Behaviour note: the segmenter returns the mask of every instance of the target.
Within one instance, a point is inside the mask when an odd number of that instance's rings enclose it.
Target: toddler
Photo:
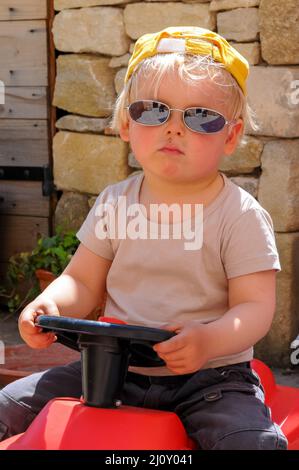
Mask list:
[[[50,286],[22,311],[19,321],[20,333],[26,343],[33,348],[46,348],[56,339],[53,333],[42,333],[34,324],[35,317],[41,314],[85,317],[100,304],[107,288],[106,313],[130,324],[162,328],[178,333],[167,341],[154,345],[154,349],[165,363],[162,367],[130,367],[121,398],[123,404],[174,411],[181,419],[188,434],[200,449],[287,449],[287,441],[281,430],[271,419],[259,378],[249,365],[253,355],[253,347],[269,330],[275,309],[275,276],[280,267],[270,216],[251,195],[231,182],[219,169],[220,161],[234,152],[243,133],[245,120],[251,118],[246,98],[246,81],[249,70],[248,62],[223,38],[214,32],[197,27],[171,27],[157,33],[144,35],[136,43],[127,71],[124,88],[117,99],[112,124],[124,142],[128,142],[143,171],[104,189],[77,234],[81,244],[65,270]],[[81,397],[81,364],[77,362],[26,377],[7,386],[0,393],[0,440],[24,431],[40,410],[51,398],[58,396]]]

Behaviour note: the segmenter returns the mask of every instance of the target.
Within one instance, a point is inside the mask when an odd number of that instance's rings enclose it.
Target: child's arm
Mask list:
[[[274,269],[237,277],[229,280],[229,309],[225,315],[218,320],[205,325],[201,324],[196,320],[184,323],[171,324],[167,329],[178,332],[177,336],[154,347],[158,353],[160,357],[166,361],[168,367],[174,372],[180,374],[191,373],[201,368],[209,360],[243,351],[252,346],[264,336],[270,328],[275,309],[276,274]]]
[[[276,301],[276,274],[275,270],[269,270],[242,276],[229,280],[229,311],[221,318],[216,322],[208,324],[211,336],[214,340],[211,346],[211,351],[216,351],[216,357],[236,353],[243,351],[252,346],[267,334],[271,326],[275,311]]]
[[[21,336],[28,345],[34,348],[44,348],[49,346],[55,339],[54,333],[41,333],[40,329],[34,326],[34,320],[40,314],[70,316],[82,318],[86,317],[89,313],[102,304],[106,283],[106,278],[112,261],[106,259],[95,254],[84,246],[81,243],[76,252],[72,257],[70,262],[62,274],[55,280],[32,302],[22,311],[19,320],[19,328]]]

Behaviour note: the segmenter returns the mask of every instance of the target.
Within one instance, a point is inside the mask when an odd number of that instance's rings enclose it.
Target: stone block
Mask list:
[[[239,146],[232,155],[223,157],[220,167],[220,170],[231,174],[244,174],[251,173],[257,168],[261,166],[261,156],[263,148],[263,143],[259,140],[253,137],[248,136],[244,136],[242,140],[242,145]]]
[[[248,80],[248,91],[249,103],[255,112],[259,129],[255,132],[249,125],[245,130],[246,134],[250,134],[288,138],[292,138],[299,137],[299,94],[295,86],[299,87],[299,66],[288,67],[284,66],[278,67],[253,66],[250,70],[250,74]]]
[[[63,231],[73,230],[78,231],[85,219],[89,211],[88,199],[87,195],[71,192],[65,191],[60,198],[56,207],[55,214],[55,226],[61,226],[63,229]]]
[[[135,1],[137,0],[54,0],[54,9],[57,10],[76,8],[83,7],[99,6],[104,5],[116,5],[127,4]]]
[[[114,57],[110,60],[109,65],[109,67],[113,68],[126,67],[128,65],[131,54],[127,53],[122,56],[118,57]]]
[[[260,0],[212,0],[210,6],[210,10],[213,11],[221,11],[230,10],[238,8],[246,8],[258,6],[260,2]]]
[[[260,62],[261,56],[260,43],[258,42],[255,42],[251,43],[232,43],[232,45],[240,54],[244,56],[251,66],[252,65],[256,65]]]
[[[291,232],[299,230],[299,163],[299,139],[294,140],[281,140],[266,143],[261,157],[262,163],[262,171],[259,188],[258,197],[260,203],[270,213],[274,223],[275,230],[279,232]]]
[[[114,77],[114,71],[109,66],[109,59],[86,54],[66,54],[58,57],[57,62],[57,73],[55,87],[53,105],[72,113],[95,117],[105,117],[110,116],[116,97],[113,83]]]
[[[243,42],[256,41],[258,38],[259,29],[259,25],[258,8],[238,8],[234,10],[221,12],[217,14],[217,21],[218,33],[223,36],[228,40],[233,40],[239,42]]]
[[[125,32],[123,17],[123,10],[119,8],[105,7],[96,7],[92,8],[86,8],[70,10],[63,10],[55,16],[52,29],[53,33],[53,37],[56,49],[64,52],[87,53],[95,53],[120,56],[128,52],[130,42]]]
[[[64,131],[60,131],[55,136],[53,142],[54,172],[54,181],[57,188],[63,190],[79,192],[90,194],[98,194],[108,185],[122,180],[126,178],[130,172],[127,162],[128,150],[128,146],[121,139],[114,137],[75,133]]]
[[[67,130],[75,132],[98,133],[103,133],[105,129],[109,124],[110,118],[90,118],[81,116],[73,115],[67,115],[60,118],[56,123],[56,128],[63,130]]]
[[[291,64],[299,64],[299,5],[298,0],[262,0],[259,11],[260,21],[260,35],[262,55],[263,59],[270,64],[276,65]]]
[[[124,10],[124,14],[125,28],[127,33],[130,38],[135,39],[139,38],[142,34],[155,32],[171,26],[200,26],[207,29],[214,30],[216,26],[216,21],[215,14],[209,11],[209,4],[192,4],[167,2],[165,3],[147,3],[141,2],[127,5]]]

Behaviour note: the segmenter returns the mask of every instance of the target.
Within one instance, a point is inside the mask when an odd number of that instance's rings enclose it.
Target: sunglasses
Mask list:
[[[216,111],[210,109],[197,107],[191,107],[184,110],[174,108],[170,108],[167,104],[158,101],[150,100],[140,100],[132,103],[127,107],[130,117],[136,122],[145,126],[157,126],[165,124],[170,116],[171,111],[179,111],[183,113],[183,120],[186,127],[190,130],[197,133],[210,134],[220,132],[226,125],[235,123],[235,121],[227,121],[223,115]]]

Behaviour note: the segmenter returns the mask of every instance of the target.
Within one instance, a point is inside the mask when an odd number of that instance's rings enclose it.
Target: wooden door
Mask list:
[[[46,189],[50,186],[44,180],[44,175],[50,176],[52,164],[51,145],[54,128],[55,111],[51,104],[55,67],[54,49],[50,33],[54,10],[51,0],[0,0],[0,79],[4,88],[5,103],[0,104],[0,277],[4,273],[10,256],[21,251],[31,250],[35,246],[37,238],[42,234],[48,235],[52,228],[52,217],[55,195]]]

